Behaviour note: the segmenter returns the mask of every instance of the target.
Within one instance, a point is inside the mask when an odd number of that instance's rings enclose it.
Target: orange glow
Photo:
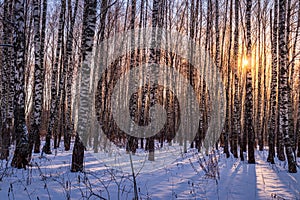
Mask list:
[[[249,63],[247,59],[245,57],[242,61],[242,67],[245,68],[247,67]]]

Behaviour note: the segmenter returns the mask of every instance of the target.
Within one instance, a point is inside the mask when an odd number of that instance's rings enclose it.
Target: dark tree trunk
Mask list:
[[[78,134],[76,134],[75,143],[73,150],[72,159],[71,172],[74,172],[83,171],[83,166],[84,152],[84,148],[85,148]]]

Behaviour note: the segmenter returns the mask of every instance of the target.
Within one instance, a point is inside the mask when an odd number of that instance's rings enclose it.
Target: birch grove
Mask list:
[[[213,0],[164,1],[132,0],[123,1],[115,0],[64,0],[58,1],[36,0],[1,0],[0,5],[0,78],[1,93],[0,112],[0,159],[7,160],[12,156],[11,167],[25,168],[31,164],[31,156],[40,152],[43,157],[53,153],[60,147],[73,152],[71,168],[72,172],[84,171],[84,152],[92,149],[94,153],[107,152],[116,147],[133,156],[142,151],[147,153],[147,161],[156,162],[157,152],[167,146],[180,145],[184,154],[190,149],[209,154],[204,143],[208,131],[216,127],[210,127],[214,109],[213,94],[205,76],[215,77],[218,72],[224,86],[225,118],[216,120],[216,124],[224,120],[223,128],[215,145],[210,145],[209,150],[221,150],[228,158],[233,157],[251,164],[256,164],[255,159],[257,152],[268,151],[267,162],[274,164],[278,161],[288,161],[288,172],[297,173],[296,159],[300,156],[300,36],[300,0],[267,1]],[[150,137],[134,137],[118,126],[115,118],[121,118],[126,115],[115,116],[112,98],[116,84],[121,84],[123,92],[129,93],[132,79],[123,81],[123,76],[144,65],[148,67],[145,72],[141,70],[134,75],[141,81],[134,83],[138,90],[128,99],[121,99],[120,104],[128,102],[130,119],[122,119],[141,127],[150,125],[153,120],[151,113],[154,106],[159,104],[165,111],[167,118],[162,129]],[[193,109],[194,104],[180,105],[180,99],[172,89],[172,85],[164,87],[156,82],[152,85],[150,67],[155,65],[166,66],[165,73],[169,75],[163,82],[169,84],[168,80],[174,78],[176,86],[181,89],[181,96],[187,95],[182,86],[182,81],[176,79],[172,70],[182,75],[194,91],[200,112],[198,118],[193,122],[189,121],[181,116],[180,108]],[[171,46],[177,38],[168,38],[165,30],[175,31],[192,40],[187,53],[190,59],[181,56],[175,49],[185,45]],[[115,44],[117,34],[129,32],[137,34],[131,36],[130,40]],[[108,54],[126,49],[126,53],[110,63]],[[204,74],[211,63],[219,70],[210,74]],[[181,134],[177,134],[180,124],[192,124]],[[198,128],[193,139],[188,139],[192,134],[189,129],[196,124]],[[198,49],[194,47],[199,45],[205,53],[196,59]],[[106,67],[102,74],[97,75],[100,67]],[[199,61],[205,66],[193,66]],[[144,48],[149,41],[151,48]],[[144,32],[151,27],[152,33]],[[223,91],[218,91],[220,100]],[[108,40],[111,44],[104,46]],[[80,137],[85,133],[88,137]],[[151,39],[147,41],[148,34]]]

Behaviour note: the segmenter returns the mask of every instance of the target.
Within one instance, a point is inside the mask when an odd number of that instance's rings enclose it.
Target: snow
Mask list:
[[[164,167],[138,173],[136,178],[137,182],[139,198],[144,199],[246,199],[300,199],[300,173],[291,174],[287,172],[287,162],[278,161],[273,165],[266,162],[267,156],[267,151],[256,151],[256,164],[249,164],[245,161],[231,157],[227,159],[223,153],[216,152],[218,163],[219,178],[211,178],[207,176],[200,166],[199,158],[203,158],[202,155],[198,155],[194,149],[189,149],[188,153],[182,155],[175,161],[171,163],[166,163]],[[91,151],[85,151],[85,173],[71,173],[70,169],[71,157],[72,151],[64,151],[63,148],[59,148],[51,155],[45,155],[42,157],[38,154],[33,154],[32,165],[27,170],[11,168],[9,164],[5,161],[1,161],[0,172],[0,199],[59,199],[99,199],[100,197],[106,199],[132,199],[134,194],[132,178],[130,173],[111,168],[102,163],[95,157]],[[156,154],[157,157],[163,154]],[[145,161],[145,165],[150,164]],[[300,161],[298,157],[298,165]]]

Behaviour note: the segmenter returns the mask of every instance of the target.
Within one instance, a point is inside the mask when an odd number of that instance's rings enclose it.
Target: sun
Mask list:
[[[243,67],[247,67],[249,63],[248,60],[249,59],[244,58],[242,61],[242,65]]]

